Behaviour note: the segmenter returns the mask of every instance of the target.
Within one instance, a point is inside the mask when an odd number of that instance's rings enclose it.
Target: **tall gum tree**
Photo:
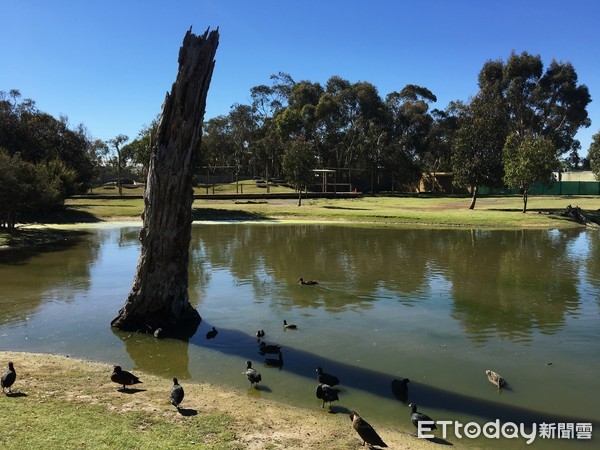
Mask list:
[[[185,36],[179,54],[179,68],[177,78],[165,100],[158,130],[157,140],[152,153],[144,198],[143,226],[140,232],[141,252],[132,287],[125,304],[111,324],[114,328],[131,331],[154,332],[160,328],[166,334],[187,339],[194,334],[202,318],[189,302],[188,291],[188,264],[191,235],[193,191],[192,172],[199,155],[206,98],[215,63],[214,58],[218,44],[218,30],[207,31],[201,36],[196,36],[189,30]]]

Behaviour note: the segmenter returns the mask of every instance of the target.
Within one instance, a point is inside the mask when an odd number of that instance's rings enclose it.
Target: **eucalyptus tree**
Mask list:
[[[51,115],[38,110],[33,99],[22,99],[19,90],[13,89],[7,93],[0,90],[0,146],[4,147],[11,155],[18,152],[22,160],[37,164],[42,164],[61,159],[64,167],[75,172],[76,176],[73,182],[69,184],[66,195],[84,192],[90,187],[97,168],[95,150],[85,128],[82,124],[75,127],[70,126],[68,119],[64,114],[57,119]]]
[[[548,138],[554,144],[559,158],[569,151],[571,160],[581,144],[574,138],[580,127],[588,127],[591,123],[586,109],[591,100],[587,86],[579,84],[577,74],[571,63],[558,62],[554,59],[544,72],[541,57],[524,52],[518,55],[513,52],[503,67],[503,90],[508,112],[510,131],[522,139],[537,136]]]
[[[322,136],[318,133],[318,127],[317,106],[324,93],[323,87],[318,83],[314,83],[307,81],[301,81],[294,84],[291,89],[287,107],[283,109],[275,115],[274,124],[277,134],[285,154],[289,151],[292,146],[298,145],[297,142],[301,142],[312,147],[314,152],[318,155],[318,159],[312,163],[316,166],[323,164],[322,152],[323,144],[321,140]]]
[[[436,97],[429,89],[416,85],[408,84],[400,92],[394,91],[387,95],[385,103],[390,114],[388,120],[391,137],[391,145],[388,152],[386,168],[393,174],[395,180],[401,183],[414,182],[420,175],[422,168],[422,163],[426,156],[429,149],[428,142],[434,120],[429,111],[430,103],[438,101]]]
[[[594,134],[592,138],[592,142],[590,145],[588,152],[588,156],[590,167],[596,179],[600,181],[600,131]]]
[[[231,123],[228,115],[221,115],[211,119],[204,123],[203,129],[202,146],[202,164],[210,167],[236,165],[236,149],[231,130]]]
[[[470,188],[472,197],[469,209],[474,209],[477,199],[479,187],[483,185],[490,186],[495,186],[501,183],[503,174],[502,167],[503,148],[505,143],[508,130],[508,117],[506,103],[502,94],[502,64],[498,62],[487,62],[481,71],[478,78],[480,90],[468,105],[458,105],[458,128],[454,137],[452,152],[453,183],[458,186]]]
[[[287,107],[295,82],[290,75],[280,71],[278,74],[271,75],[272,86],[260,85],[251,88],[252,107],[253,107],[261,124],[268,118],[273,118],[278,112]]]
[[[434,109],[430,112],[433,120],[427,139],[427,148],[421,158],[421,165],[423,169],[428,172],[448,172],[452,171],[452,164],[451,160],[452,152],[452,146],[455,134],[458,127],[458,110],[463,107],[461,102],[450,102],[445,110]]]
[[[123,146],[121,152],[124,159],[130,161],[134,166],[134,171],[138,171],[138,173],[144,180],[147,174],[149,166],[152,149],[152,147],[156,142],[159,116],[152,121],[150,125],[145,125],[138,133],[137,137],[131,142]]]
[[[255,155],[255,150],[252,146],[253,137],[256,131],[257,127],[256,117],[252,106],[241,104],[234,104],[231,109],[228,115],[229,123],[229,130],[234,151],[234,165],[242,171],[246,173],[251,172],[256,176],[257,168],[257,155]]]
[[[313,170],[316,164],[316,157],[313,145],[301,139],[295,139],[290,144],[283,157],[283,169],[287,180],[295,187],[298,192],[298,206],[301,206],[302,193],[313,180],[314,176]]]
[[[117,181],[119,196],[122,196],[122,187],[121,178],[122,174],[123,166],[126,161],[125,155],[122,154],[122,150],[125,144],[129,139],[128,135],[120,134],[112,139],[106,141],[107,146],[115,151],[116,155]]]
[[[527,211],[528,192],[532,185],[537,182],[542,182],[548,184],[551,182],[552,173],[557,164],[556,149],[555,144],[548,137],[531,135],[521,136],[514,132],[509,135],[504,148],[504,181],[509,186],[519,188],[522,193],[523,199],[523,213]]]

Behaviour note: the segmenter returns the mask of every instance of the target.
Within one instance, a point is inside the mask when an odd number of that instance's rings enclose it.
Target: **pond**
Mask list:
[[[482,425],[497,419],[519,423],[600,423],[600,341],[600,235],[594,231],[522,230],[508,231],[371,228],[330,224],[200,223],[193,226],[190,272],[190,298],[204,320],[189,343],[115,331],[109,325],[129,293],[139,254],[138,225],[108,225],[86,228],[80,236],[45,248],[0,252],[0,346],[5,350],[58,353],[147,371],[161,376],[220,384],[238,389],[242,395],[254,395],[317,410],[322,406],[315,396],[317,365],[341,378],[339,400],[331,408],[340,414],[355,409],[370,422],[412,431],[406,399],[398,399],[391,390],[392,380],[410,378],[408,398],[436,420],[473,421]],[[275,356],[259,354],[256,330],[265,329],[265,342],[282,345],[283,368],[264,367],[264,359]],[[252,389],[242,373],[249,358],[264,376],[260,390]],[[537,440],[533,446],[562,448],[594,445],[585,440]],[[486,369],[498,371],[509,383],[501,392],[486,380]],[[524,439],[494,441],[496,447],[528,447]],[[316,286],[299,285],[298,278],[319,280]],[[487,447],[490,441],[480,437],[467,443]],[[298,330],[283,330],[283,319],[298,325]],[[218,332],[212,340],[205,337],[214,325]],[[467,444],[448,433],[448,442]]]

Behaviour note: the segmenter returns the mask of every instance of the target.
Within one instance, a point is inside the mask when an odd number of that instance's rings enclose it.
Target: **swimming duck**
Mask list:
[[[252,365],[251,361],[246,361],[246,369],[245,373],[247,378],[250,382],[252,387],[256,387],[256,384],[263,380],[260,373],[253,368],[252,369]]]
[[[2,389],[3,392],[6,392],[3,390],[7,387],[9,392],[11,392],[11,387],[14,383],[16,379],[16,372],[14,368],[13,362],[9,362],[8,365],[8,371],[3,374],[1,378],[1,382],[0,382]]]
[[[280,352],[278,353],[278,357],[277,359],[271,358],[266,358],[264,362],[266,366],[277,367],[281,368],[283,366],[283,362],[282,353]]]
[[[329,403],[329,409],[331,406],[331,401],[339,401],[339,396],[338,394],[339,390],[324,383],[320,383],[316,389],[316,397],[322,401],[322,408],[324,408],[325,402]]]
[[[126,390],[125,385],[132,385],[142,383],[138,377],[127,371],[122,370],[120,366],[116,365],[118,366],[114,366],[114,370],[111,376],[111,381],[112,381],[123,386],[121,390]]]
[[[259,340],[263,337],[265,336],[265,331],[261,329],[257,331],[256,334],[257,339],[259,339]]]
[[[412,424],[418,429],[419,427],[419,422],[425,421],[427,422],[431,422],[431,424],[423,425],[421,428],[426,431],[431,431],[437,428],[433,420],[427,415],[423,413],[417,411],[417,405],[414,403],[410,403],[408,407],[411,407],[411,414],[410,416]]]
[[[370,447],[374,446],[383,447],[387,447],[387,445],[381,438],[370,424],[360,417],[355,411],[351,411],[350,416],[350,420],[352,421],[352,425],[355,430],[359,435],[363,441],[362,445],[369,444]]]
[[[173,385],[170,396],[171,400],[171,403],[179,410],[180,406],[179,406],[182,401],[184,397],[184,390],[182,386],[178,383],[178,379],[177,378],[173,378]]]
[[[506,382],[503,377],[499,375],[499,374],[492,370],[486,370],[486,375],[489,381],[493,384],[499,389],[503,388],[506,384]]]
[[[213,325],[212,330],[206,333],[206,339],[211,339],[215,338],[218,333],[218,332],[214,326]]]
[[[295,324],[288,324],[286,320],[283,320],[283,325],[284,329],[297,329],[297,325]]]
[[[318,285],[318,282],[313,280],[310,280],[304,281],[302,277],[298,279],[299,283],[299,284],[304,285]]]
[[[276,344],[266,344],[265,342],[261,342],[259,345],[259,352],[262,354],[276,354],[280,353],[282,347]]]
[[[402,402],[405,403],[408,401],[408,382],[411,382],[407,377],[402,379],[394,379],[391,384],[392,392],[395,397]]]
[[[330,386],[334,386],[338,384],[339,384],[339,378],[331,374],[323,372],[323,370],[321,367],[317,367],[316,372],[319,383],[322,383]]]

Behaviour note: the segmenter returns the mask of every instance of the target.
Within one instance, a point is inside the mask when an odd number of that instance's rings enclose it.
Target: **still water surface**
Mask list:
[[[139,253],[138,226],[113,225],[87,229],[79,238],[53,246],[21,252],[0,252],[0,349],[57,353],[115,364],[182,380],[206,381],[239,389],[242,395],[260,396],[308,408],[321,409],[315,394],[317,365],[341,378],[340,402],[331,409],[342,414],[354,409],[372,423],[410,430],[409,408],[392,394],[391,381],[410,377],[408,398],[435,419],[486,422],[496,420],[531,423],[592,422],[598,435],[600,420],[600,235],[593,231],[517,231],[374,229],[332,225],[228,224],[196,224],[193,228],[190,274],[190,297],[203,319],[196,335],[188,343],[114,331],[108,326],[129,293]],[[265,341],[283,346],[283,369],[263,367],[264,356],[258,353],[255,331],[265,329]],[[242,372],[249,358],[264,376],[260,391],[251,389]],[[488,382],[483,372],[491,368],[506,377],[510,387],[500,393]],[[524,440],[492,442],[480,439],[468,443],[483,447],[526,448]],[[558,440],[538,442],[535,447],[593,446],[595,442]],[[297,278],[319,280],[319,286],[300,286]],[[282,319],[298,324],[299,330],[283,331]],[[205,335],[214,325],[219,333],[208,341]],[[448,442],[465,445],[450,435]]]

